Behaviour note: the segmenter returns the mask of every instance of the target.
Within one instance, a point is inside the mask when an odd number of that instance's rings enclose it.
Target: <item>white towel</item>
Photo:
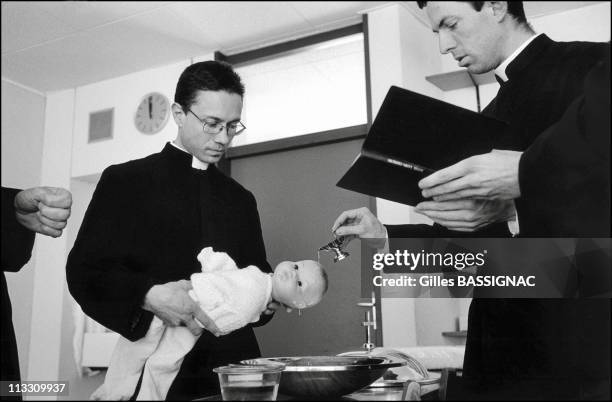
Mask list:
[[[138,341],[132,342],[123,337],[119,338],[113,352],[106,375],[104,383],[91,395],[90,399],[95,400],[127,400],[134,394],[137,383],[147,359],[156,349],[163,334],[164,334],[166,327],[159,318],[154,317],[146,335]]]
[[[193,347],[199,336],[195,336],[185,327],[167,327],[163,334],[158,347],[152,355],[147,359],[145,364],[141,386],[138,394],[136,400],[165,400],[167,393],[179,370],[183,360],[186,355]]]
[[[164,400],[185,356],[193,347],[198,338],[185,327],[166,327],[159,318],[155,317],[145,337],[135,342],[131,342],[121,337],[114,350],[104,384],[93,393],[90,399],[99,400],[127,400],[133,395],[141,372],[144,366],[143,380],[136,400]],[[215,336],[225,335],[250,323],[257,321],[271,299],[272,278],[252,265],[240,270],[226,253],[215,252],[209,247],[202,250],[198,256],[203,272],[191,276],[193,290],[188,293],[211,318],[219,329]]]

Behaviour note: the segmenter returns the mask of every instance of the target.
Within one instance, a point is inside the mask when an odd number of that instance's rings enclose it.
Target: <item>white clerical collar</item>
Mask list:
[[[497,76],[505,82],[509,80],[506,74],[506,69],[511,62],[532,42],[535,38],[543,34],[535,34],[528,39],[520,46],[507,58],[494,70],[495,75]]]
[[[191,167],[196,169],[203,170],[207,170],[208,167],[208,163],[203,162],[195,157],[196,156],[192,156],[192,162]],[[176,148],[184,152],[188,153],[188,151],[183,148],[175,143],[174,141],[170,142],[170,144]]]

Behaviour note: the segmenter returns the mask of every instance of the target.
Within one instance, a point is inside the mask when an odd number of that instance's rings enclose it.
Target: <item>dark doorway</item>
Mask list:
[[[370,197],[336,187],[337,182],[359,152],[363,139],[359,138],[321,145],[311,146],[231,159],[231,176],[252,192],[257,200],[268,259],[273,267],[283,260],[317,259],[317,249],[333,239],[330,225],[343,210],[372,205]],[[321,303],[304,311],[300,317],[296,311],[289,314],[283,311],[277,312],[273,320],[264,327],[256,328],[256,332],[263,356],[326,355],[360,349],[365,340],[363,327],[364,309],[355,305],[361,300],[361,258],[359,241],[354,241],[348,246],[349,257],[335,264],[330,254],[321,255],[321,262],[327,271],[330,283],[328,291]]]

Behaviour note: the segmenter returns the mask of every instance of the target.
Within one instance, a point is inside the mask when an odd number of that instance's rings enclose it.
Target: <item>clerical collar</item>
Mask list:
[[[508,81],[507,68],[510,63],[515,60],[518,55],[523,52],[524,49],[536,38],[543,34],[535,34],[528,39],[520,46],[507,58],[494,70],[494,72],[499,81],[500,80],[504,82]]]
[[[192,156],[192,162],[191,167],[200,170],[207,170],[208,168],[208,163],[203,162],[195,157],[196,156]],[[189,153],[189,152],[180,146],[178,145],[173,141],[169,143],[176,148],[184,152]]]

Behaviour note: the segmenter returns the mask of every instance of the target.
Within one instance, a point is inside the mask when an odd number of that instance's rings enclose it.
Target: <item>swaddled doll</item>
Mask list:
[[[192,289],[189,294],[216,326],[210,330],[216,336],[225,335],[260,319],[261,314],[270,302],[276,301],[288,308],[304,309],[318,304],[328,287],[326,272],[316,261],[304,260],[295,262],[283,261],[275,267],[273,274],[266,274],[253,265],[240,270],[228,254],[214,251],[210,246],[200,252],[198,259],[202,267],[202,272],[191,275]],[[133,395],[144,365],[143,379],[136,400],[164,400],[185,356],[192,348],[199,337],[195,336],[185,327],[167,327],[158,317],[154,318],[145,337],[133,343],[121,336],[114,349],[104,383],[90,397],[95,400],[127,400]]]

